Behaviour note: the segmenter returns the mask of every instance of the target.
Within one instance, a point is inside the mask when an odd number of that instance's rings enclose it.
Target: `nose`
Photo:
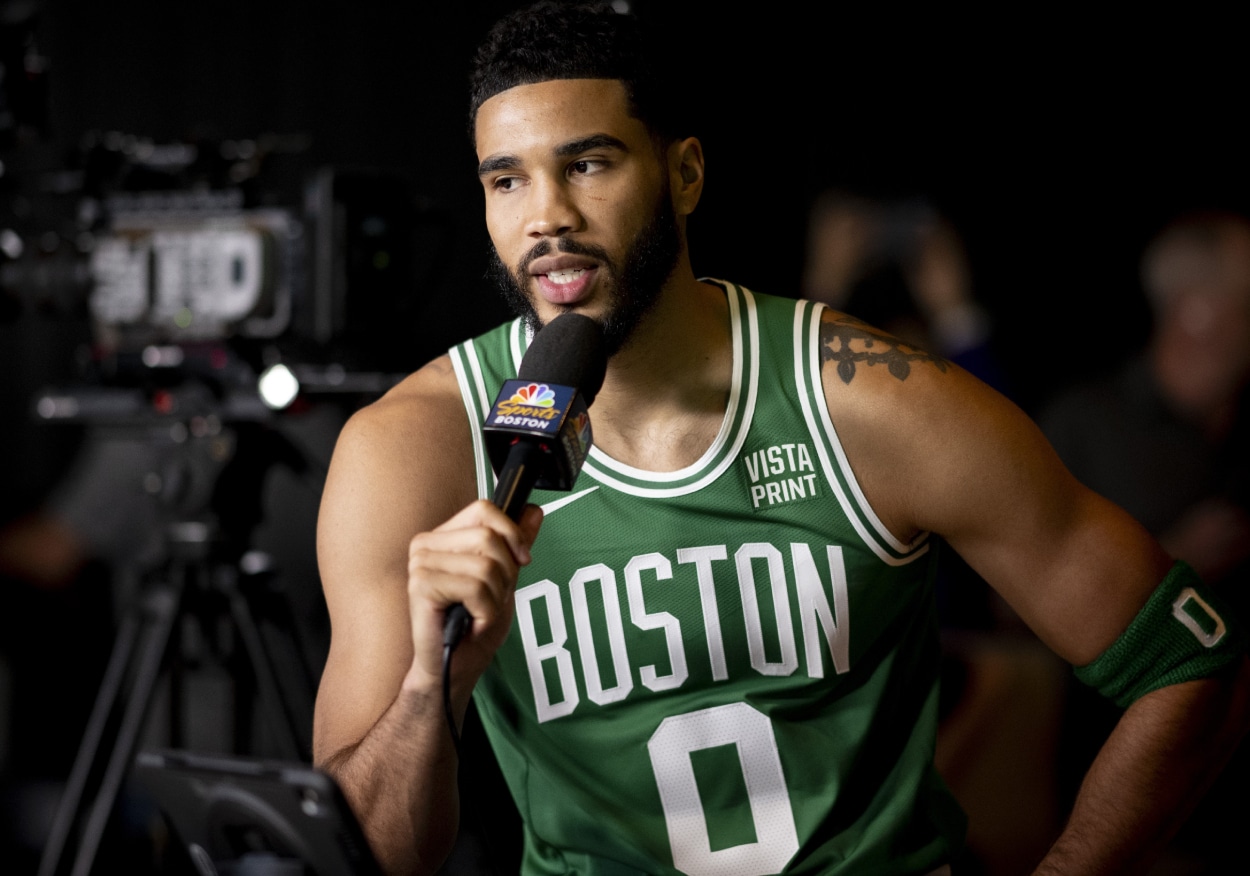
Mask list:
[[[526,234],[534,238],[562,236],[583,229],[584,219],[565,183],[555,180],[536,180],[533,184],[529,207],[530,211],[526,224]]]

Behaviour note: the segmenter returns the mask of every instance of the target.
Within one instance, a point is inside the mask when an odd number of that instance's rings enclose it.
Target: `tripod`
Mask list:
[[[251,701],[257,699],[284,758],[306,762],[310,759],[311,706],[315,679],[297,635],[294,615],[263,555],[245,549],[252,529],[261,516],[261,490],[265,470],[279,460],[303,467],[304,461],[291,444],[255,422],[228,429],[211,424],[196,441],[181,433],[161,472],[149,479],[171,511],[163,533],[163,558],[146,574],[136,602],[125,612],[39,866],[38,876],[89,876],[115,804],[129,772],[161,677],[169,675],[171,735],[177,746],[180,730],[183,631],[197,626],[206,640],[218,640],[223,626],[228,630],[227,660],[238,687],[235,728],[236,741],[249,723]],[[71,868],[67,869],[68,851],[77,845]],[[285,639],[284,646],[270,647],[275,635]]]

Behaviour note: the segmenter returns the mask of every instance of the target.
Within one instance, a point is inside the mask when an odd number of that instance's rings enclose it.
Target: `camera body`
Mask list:
[[[223,341],[231,337],[276,339],[291,329],[294,300],[305,293],[304,222],[287,208],[237,209],[168,210],[111,210],[109,227],[97,237],[89,258],[88,306],[96,337],[111,347],[122,349],[183,342]]]
[[[34,173],[9,172],[4,186],[22,183],[0,215],[0,320],[35,311],[62,315],[89,323],[93,350],[107,383],[125,379],[118,369],[135,360],[142,366],[171,368],[189,359],[186,350],[212,347],[247,361],[258,371],[278,359],[358,371],[407,371],[419,364],[401,356],[421,347],[417,317],[423,292],[447,250],[448,221],[415,193],[411,182],[398,173],[309,166],[302,143],[276,138],[242,141],[160,144],[113,132],[88,136],[68,166]]]

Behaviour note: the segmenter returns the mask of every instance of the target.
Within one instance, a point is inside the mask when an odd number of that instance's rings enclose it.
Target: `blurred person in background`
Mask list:
[[[993,326],[989,315],[974,296],[971,266],[965,244],[955,225],[924,196],[889,198],[870,196],[843,189],[827,189],[817,197],[810,212],[801,295],[848,313],[920,347],[942,355],[1000,391],[1006,391],[1006,378],[993,350]]]
[[[1146,345],[1114,371],[1056,394],[1038,417],[1041,426],[1074,476],[1127,510],[1151,530],[1171,554],[1190,563],[1244,619],[1250,608],[1250,463],[1246,455],[1250,433],[1250,219],[1224,210],[1186,213],[1168,222],[1146,246],[1141,262],[1141,283],[1152,311],[1152,329]],[[1230,862],[1242,858],[1238,828],[1245,810],[1244,789],[1250,770],[1244,744],[1213,792],[1178,837],[1176,853],[1211,872],[1227,872]],[[1070,685],[1065,722],[1062,777],[1069,793],[1120,713],[1106,702]],[[1215,800],[1242,799],[1241,806],[1216,805]]]
[[[1147,247],[1142,262],[1142,281],[1152,309],[1153,329],[1147,346],[1113,374],[1058,395],[1042,416],[1042,423],[1060,455],[1079,478],[1126,508],[1157,535],[1170,552],[1189,561],[1206,579],[1225,589],[1225,597],[1244,606],[1244,567],[1250,556],[1250,466],[1244,453],[1247,437],[1247,387],[1250,383],[1250,219],[1229,213],[1198,213],[1180,217],[1163,229]]]

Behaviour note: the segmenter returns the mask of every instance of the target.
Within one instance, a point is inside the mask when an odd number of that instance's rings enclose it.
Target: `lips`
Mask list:
[[[529,264],[527,270],[536,280],[540,294],[550,303],[565,306],[576,304],[586,296],[598,271],[598,263],[584,256],[569,254],[557,254],[538,258]]]

